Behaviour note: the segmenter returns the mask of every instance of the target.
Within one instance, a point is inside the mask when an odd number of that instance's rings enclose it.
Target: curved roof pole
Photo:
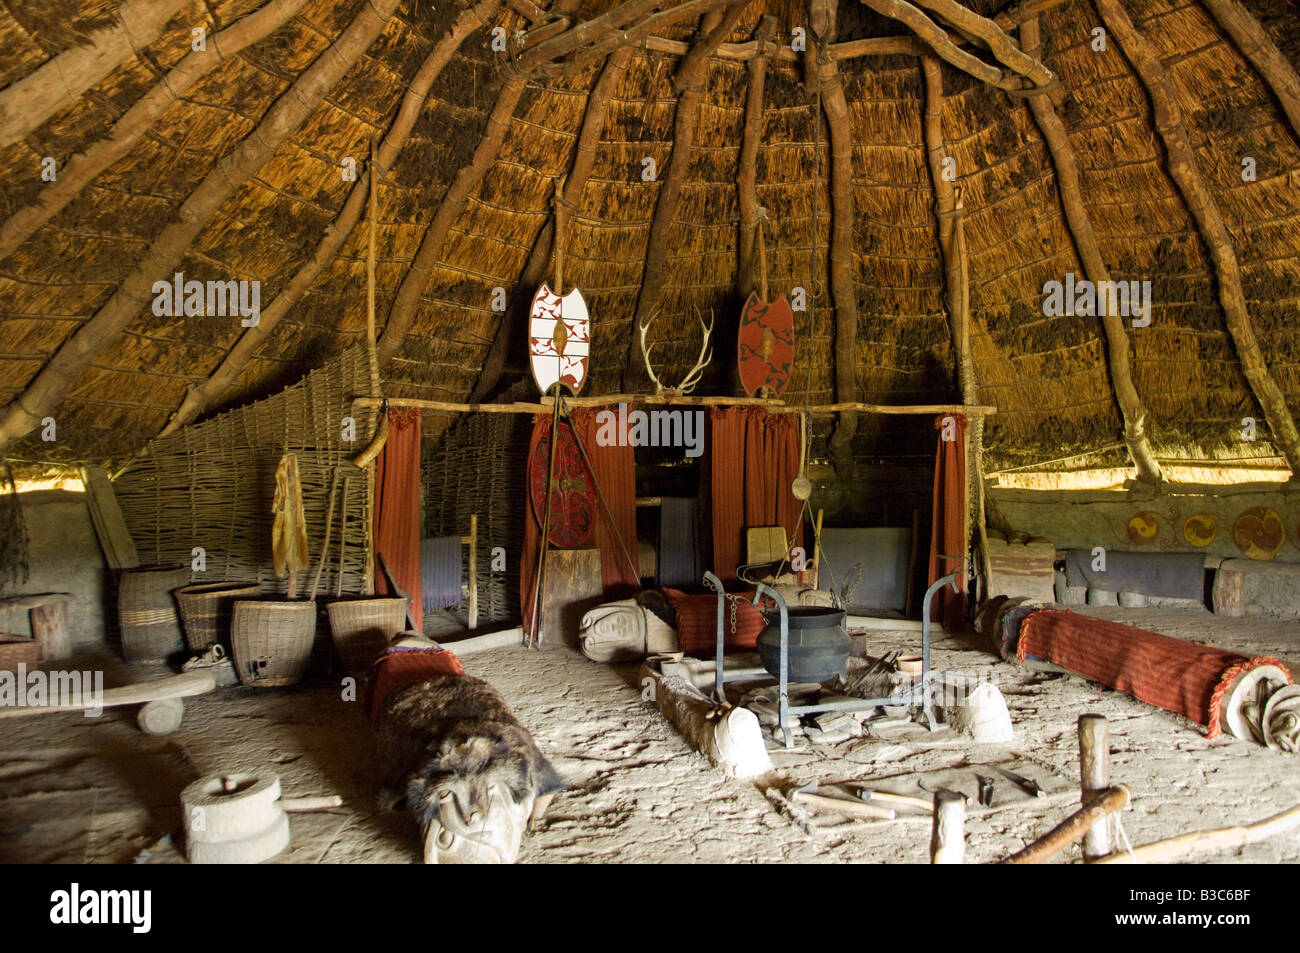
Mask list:
[[[7,257],[39,228],[80,194],[85,187],[106,168],[119,159],[152,127],[170,105],[183,95],[201,78],[248,46],[257,42],[279,29],[303,6],[306,0],[270,0],[266,4],[210,37],[207,50],[190,52],[116,121],[109,134],[70,159],[59,170],[57,180],[44,185],[32,203],[17,210],[0,225],[0,261]]]
[[[192,387],[159,435],[165,436],[196,419],[223,399],[236,384],[242,372],[279,322],[303,296],[325,267],[335,258],[361,218],[368,198],[369,177],[359,175],[339,213],[326,229],[312,256],[304,262],[276,297],[262,310],[258,325],[247,329],[206,380]],[[484,25],[500,5],[500,0],[482,0],[462,13],[450,30],[434,47],[409,84],[397,113],[375,154],[375,170],[379,179],[386,176],[406,143],[433,84],[467,37]]]
[[[129,0],[117,10],[117,24],[94,31],[84,44],[80,43],[48,60],[32,72],[0,91],[0,147],[9,145],[35,129],[157,39],[166,25],[190,0]]]
[[[1066,223],[1087,278],[1096,285],[1111,279],[1083,199],[1076,156],[1062,121],[1051,101],[1044,95],[1026,96],[1028,106],[1043,137],[1054,166]],[[1134,384],[1130,368],[1130,341],[1121,315],[1105,313],[1101,318],[1107,350],[1110,379],[1123,424],[1123,435],[1129,456],[1142,482],[1158,485],[1166,478],[1151,448],[1146,429],[1148,412]],[[1020,26],[1020,39],[1027,53],[1036,55],[1040,45],[1039,20],[1035,15]]]
[[[280,145],[312,115],[326,94],[361,57],[382,32],[400,0],[371,0],[331,46],[321,53],[268,109],[259,123],[232,151],[222,158],[180,206],[173,221],[155,239],[144,256],[103,305],[66,340],[21,394],[0,412],[0,451],[37,427],[42,418],[58,408],[75,379],[96,356],[120,337],[132,320],[151,299],[153,283],[170,273],[223,204],[274,155]]]
[[[722,15],[708,14],[703,17],[697,41],[678,65],[672,82],[679,93],[675,112],[672,150],[668,166],[660,183],[646,251],[646,259],[636,308],[632,321],[633,328],[641,326],[656,309],[664,284],[670,235],[697,132],[701,96],[707,79],[710,56],[735,28],[750,0],[742,0],[729,6]],[[623,389],[629,392],[643,367],[635,362],[629,349],[629,359],[623,370]]]
[[[1236,0],[1202,0],[1222,29],[1230,35],[1237,46],[1271,88],[1280,103],[1296,137],[1300,140],[1300,76],[1254,16]]]
[[[946,31],[927,16],[916,6],[906,0],[860,0],[864,5],[882,15],[898,21],[908,27],[942,59],[959,69],[986,83],[1005,90],[1018,90],[1021,84],[1016,77],[1007,75],[1003,70],[957,47],[949,37]]]
[[[624,76],[633,53],[633,47],[625,46],[611,54],[588,97],[572,162],[563,184],[560,202],[574,209],[580,209],[585,189],[595,162],[596,152],[605,127],[610,100]],[[540,229],[518,281],[513,312],[518,315],[526,315],[532,291],[543,279],[551,254],[554,237],[554,221],[549,217]],[[511,310],[503,313],[477,382],[468,400],[470,404],[480,402],[492,392],[503,373],[510,349],[511,329],[518,324],[511,320]]]
[[[1225,222],[1203,180],[1185,128],[1182,115],[1161,62],[1146,39],[1137,30],[1117,0],[1095,0],[1103,20],[1138,75],[1152,102],[1155,129],[1166,149],[1168,172],[1177,186],[1210,253],[1216,275],[1220,301],[1243,371],[1268,423],[1274,440],[1292,471],[1292,480],[1300,470],[1300,434],[1282,392],[1270,373],[1246,307],[1240,269]]]
[[[769,45],[779,25],[776,16],[764,15],[754,33],[757,53],[747,61],[748,82],[737,176],[737,191],[740,223],[738,229],[736,291],[742,299],[758,288],[755,251],[758,225],[757,172],[757,157],[763,134],[764,89]]]
[[[805,56],[807,81],[817,89],[829,132],[831,233],[829,247],[829,283],[835,316],[834,347],[834,398],[837,403],[857,402],[858,398],[856,371],[858,318],[853,229],[855,206],[853,191],[853,143],[852,122],[837,65],[827,52],[827,44],[834,38],[834,5],[824,0],[813,0],[811,7],[814,41],[809,43]],[[849,479],[852,460],[851,442],[858,425],[857,413],[850,411],[841,412],[830,438],[830,447],[835,458],[835,468],[840,479]],[[815,231],[821,223],[814,220],[812,226]],[[819,124],[822,118],[816,115],[813,120]]]

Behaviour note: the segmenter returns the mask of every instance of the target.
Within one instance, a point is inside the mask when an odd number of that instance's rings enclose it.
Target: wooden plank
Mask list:
[[[72,639],[67,625],[68,619],[68,602],[65,598],[60,600],[33,607],[30,612],[30,619],[32,634],[40,643],[40,660],[51,661],[64,659],[72,655]]]
[[[87,503],[95,530],[109,568],[117,570],[135,568],[140,565],[136,548],[127,528],[113,488],[104,467],[82,467],[82,477],[86,490]]]

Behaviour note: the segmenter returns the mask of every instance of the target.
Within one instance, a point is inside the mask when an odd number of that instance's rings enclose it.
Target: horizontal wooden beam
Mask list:
[[[608,407],[619,404],[630,404],[683,407],[726,406],[761,406],[774,413],[807,413],[819,415],[853,412],[883,415],[926,415],[957,414],[969,417],[985,417],[998,413],[995,406],[947,404],[911,405],[883,405],[849,402],[807,406],[787,405],[783,401],[758,398],[629,394],[614,394],[595,397],[566,397],[565,404],[575,407]],[[353,408],[375,408],[386,402],[390,408],[406,408],[453,414],[468,413],[520,413],[524,414],[549,413],[553,412],[553,398],[544,397],[538,402],[484,403],[480,404],[452,402],[412,398],[387,398],[359,397],[353,399]]]

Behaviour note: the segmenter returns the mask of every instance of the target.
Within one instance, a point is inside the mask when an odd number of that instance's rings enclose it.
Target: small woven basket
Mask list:
[[[0,671],[17,672],[19,664],[25,664],[28,670],[36,669],[39,657],[39,641],[18,635],[0,633]]]
[[[401,597],[383,597],[331,602],[327,607],[332,639],[345,670],[352,676],[364,676],[378,657],[392,641],[395,635],[405,629],[407,600]]]
[[[302,678],[310,659],[315,634],[317,605],[314,601],[263,601],[237,600],[232,608],[231,639],[234,667],[242,683],[259,687],[294,685]]]
[[[191,652],[202,652],[214,644],[229,645],[231,620],[234,602],[239,599],[246,599],[260,595],[262,587],[255,583],[218,582],[187,586],[176,591],[175,595],[183,622],[185,639]]]
[[[128,662],[159,660],[185,648],[173,591],[188,584],[190,580],[189,569],[181,566],[168,566],[124,570],[119,578],[118,615],[124,659]]]

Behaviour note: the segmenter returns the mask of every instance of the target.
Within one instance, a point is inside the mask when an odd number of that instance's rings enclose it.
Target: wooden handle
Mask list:
[[[1121,810],[1130,803],[1131,793],[1125,785],[1120,784],[1110,788],[1068,817],[1045,835],[1004,861],[1009,864],[1027,864],[1044,862],[1081,837],[1111,815]]]
[[[289,798],[281,798],[278,803],[282,810],[291,813],[301,813],[326,810],[342,806],[343,799],[337,795],[324,796]]]
[[[813,807],[834,810],[860,817],[893,820],[896,816],[895,811],[841,798],[796,791],[791,795],[791,800],[809,805]]]

